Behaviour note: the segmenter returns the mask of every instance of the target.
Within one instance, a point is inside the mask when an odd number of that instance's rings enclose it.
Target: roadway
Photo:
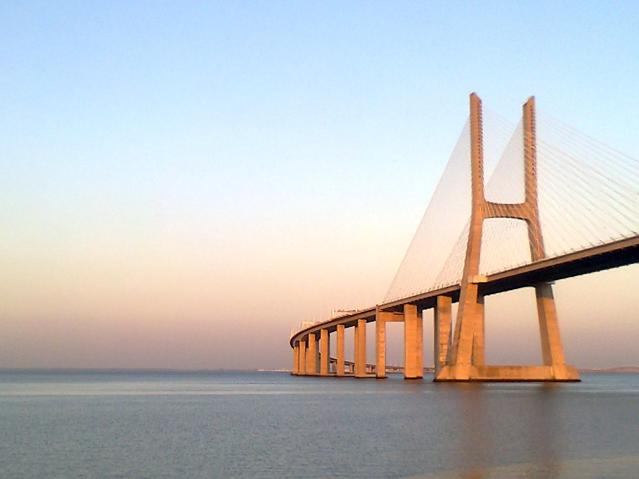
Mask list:
[[[544,259],[500,272],[477,278],[480,294],[485,296],[530,286],[543,282],[549,282],[619,267],[639,262],[639,235],[565,254],[557,257]],[[330,332],[335,331],[338,325],[353,326],[361,319],[371,322],[375,320],[376,311],[402,311],[404,304],[415,304],[419,311],[435,307],[437,295],[451,296],[453,302],[458,302],[460,290],[459,283],[418,294],[354,312],[311,325],[295,333],[290,340],[291,348],[297,340],[304,338],[307,334],[326,329]]]

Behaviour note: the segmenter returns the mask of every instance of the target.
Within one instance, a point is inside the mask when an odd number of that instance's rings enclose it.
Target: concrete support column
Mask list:
[[[355,377],[366,377],[366,319],[358,319],[355,328]]]
[[[345,325],[337,325],[336,330],[336,376],[344,376],[345,372],[345,343],[344,345]]]
[[[298,367],[298,374],[302,375],[306,375],[306,340],[300,340],[298,344],[299,344]]]
[[[472,203],[468,239],[462,279],[460,286],[460,296],[451,355],[452,361],[457,370],[455,374],[461,379],[468,379],[472,361],[476,327],[482,322],[477,319],[479,312],[478,300],[479,290],[475,277],[479,274],[480,256],[485,205],[483,163],[482,109],[481,100],[474,92],[470,97],[471,168],[471,181]]]
[[[382,316],[378,312],[376,315],[376,378],[386,378],[386,323]]]
[[[320,332],[320,376],[327,376],[329,373],[329,331],[326,329],[322,329]]]
[[[563,366],[565,362],[563,348],[560,337],[558,322],[553,293],[551,284],[545,283],[536,286],[535,289],[540,331],[543,364],[547,366]]]
[[[292,375],[296,375],[298,374],[299,364],[299,343],[295,343],[293,348],[293,364],[291,372]]]
[[[407,304],[404,307],[404,379],[417,379],[423,377],[423,322],[421,313],[418,314],[417,305]]]
[[[480,293],[477,298],[475,321],[472,356],[472,364],[476,366],[481,366],[485,365],[485,324],[484,297]]]
[[[354,353],[352,369],[352,373],[356,375],[357,375],[358,369],[358,367],[357,369],[358,363],[357,359],[359,356],[359,344],[357,334],[357,325],[353,328],[354,332],[353,336],[354,340]]]
[[[452,302],[452,298],[447,296],[438,296],[434,316],[434,357],[435,375],[446,364],[447,360],[448,352],[451,341]]]
[[[309,333],[308,338],[308,348],[306,356],[307,365],[306,363],[306,375],[313,375],[317,374],[317,343],[315,333]]]

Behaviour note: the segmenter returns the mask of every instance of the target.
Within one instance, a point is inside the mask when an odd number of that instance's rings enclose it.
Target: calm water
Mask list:
[[[611,374],[583,374],[583,383],[548,386],[533,384],[504,384],[462,385],[406,382],[395,376],[384,381],[343,379],[295,378],[283,373],[147,373],[9,372],[0,372],[0,478],[67,478],[82,477],[127,478],[303,477],[554,478],[639,478],[639,375]]]

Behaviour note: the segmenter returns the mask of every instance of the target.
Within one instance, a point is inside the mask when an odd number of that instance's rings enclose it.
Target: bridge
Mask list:
[[[423,378],[423,310],[433,309],[434,381],[579,381],[579,372],[565,361],[553,291],[553,281],[639,262],[639,162],[551,118],[538,122],[534,96],[523,105],[522,119],[514,129],[501,117],[483,111],[481,99],[474,93],[470,95],[470,115],[422,221],[387,294],[381,304],[357,310],[304,327],[290,336],[294,375],[323,376],[386,377],[386,323],[401,322],[404,327],[404,378],[417,379]],[[543,364],[533,365],[487,365],[485,358],[485,296],[529,287],[535,294]],[[354,357],[352,374],[347,374],[344,348],[345,328],[354,328]],[[366,365],[366,324],[375,323],[375,364]],[[330,335],[335,333],[335,358],[331,358]],[[457,314],[453,319],[453,303],[457,303]]]

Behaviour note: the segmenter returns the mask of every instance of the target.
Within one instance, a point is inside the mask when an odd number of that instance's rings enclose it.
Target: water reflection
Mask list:
[[[448,385],[456,390],[461,401],[453,440],[457,451],[452,469],[459,471],[453,477],[467,479],[479,479],[511,476],[513,465],[526,477],[539,477],[554,479],[562,477],[563,443],[562,439],[558,397],[562,386],[557,384],[534,384],[522,392],[521,386],[472,383]]]
[[[558,415],[556,398],[560,391],[561,384],[544,383],[536,386],[537,391],[532,397],[531,406],[533,410],[532,417],[535,424],[531,429],[535,432],[529,436],[530,442],[530,450],[534,451],[539,463],[543,466],[544,476],[549,479],[559,478],[561,473],[562,445],[560,438],[560,419]]]
[[[463,451],[464,461],[475,465],[474,469],[464,473],[462,477],[466,479],[481,479],[485,477],[485,465],[492,462],[490,452],[493,448],[494,439],[488,426],[488,414],[484,398],[484,385],[479,383],[466,383],[461,385],[462,411],[462,417],[465,422],[460,432],[461,451]]]

